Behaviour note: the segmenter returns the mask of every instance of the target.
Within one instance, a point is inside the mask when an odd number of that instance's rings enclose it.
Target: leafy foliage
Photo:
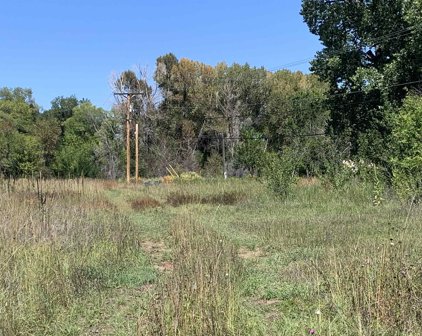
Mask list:
[[[422,197],[422,100],[421,96],[415,96],[411,95],[406,99],[402,108],[400,109],[398,114],[394,115],[392,120],[393,128],[392,137],[393,155],[391,159],[393,166],[393,182],[400,196],[405,199],[418,198]]]
[[[96,164],[95,149],[97,142],[97,138],[96,133],[100,128],[105,116],[105,111],[92,105],[91,103],[86,102],[73,109],[73,116],[66,120],[64,124],[64,136],[63,143],[58,153],[54,168],[56,173],[62,176],[83,176],[94,177],[98,175],[99,171],[98,165]]]
[[[244,129],[241,134],[244,140],[237,146],[235,160],[236,158],[236,166],[243,167],[249,171],[253,175],[258,174],[262,169],[267,145],[261,134],[253,129]]]
[[[291,153],[287,148],[282,155],[275,153],[266,153],[264,164],[263,172],[263,176],[270,189],[277,195],[282,198],[285,198],[290,193],[292,185],[296,178],[294,158]]]
[[[316,57],[312,62],[312,71],[330,84],[328,102],[331,113],[330,126],[333,134],[342,138],[344,143],[349,143],[351,155],[360,154],[376,161],[385,160],[385,146],[383,146],[390,133],[390,128],[387,122],[387,107],[400,104],[406,93],[405,87],[417,87],[422,75],[422,58],[420,54],[422,43],[422,31],[416,19],[422,8],[420,1],[395,0],[391,1],[335,1],[303,0],[301,13],[311,32],[319,37],[324,46],[323,50],[317,53]]]

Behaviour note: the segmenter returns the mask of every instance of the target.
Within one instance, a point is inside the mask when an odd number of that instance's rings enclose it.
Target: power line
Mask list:
[[[197,136],[184,136],[182,140],[206,140],[204,139],[213,140],[221,140],[223,136],[211,135],[203,135],[199,137]],[[282,135],[282,137],[287,138],[303,138],[312,137],[327,136],[327,134],[325,133],[312,133],[308,134],[286,135]],[[229,140],[261,140],[266,141],[269,139],[266,137],[240,137],[242,136],[236,137],[232,137],[224,136],[224,139]]]
[[[418,81],[414,81],[408,82],[395,84],[383,87],[386,88],[390,88],[404,86],[422,83],[422,80],[416,80]],[[349,95],[359,93],[363,93],[367,91],[363,90],[355,90],[357,91],[353,91],[342,93],[338,93],[327,96],[328,97],[333,97],[345,95]]]
[[[372,44],[375,45],[387,42],[394,39],[403,37],[407,36],[411,34],[418,28],[422,28],[422,25],[413,25],[406,28],[392,32],[388,33],[389,34],[379,36],[374,39]],[[304,59],[290,62],[273,68],[269,69],[270,72],[274,72],[299,65],[307,63],[315,57],[309,57]],[[348,51],[341,50],[330,52],[329,56],[340,55]],[[356,50],[360,50],[360,48],[355,48]]]
[[[305,64],[312,60],[313,58],[314,57],[310,57],[301,60],[293,61],[289,63],[284,64],[280,66],[268,69],[271,72],[275,72],[283,69],[287,69],[295,66]]]

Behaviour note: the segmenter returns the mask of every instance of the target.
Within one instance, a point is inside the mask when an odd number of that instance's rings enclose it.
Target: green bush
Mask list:
[[[291,188],[296,179],[294,158],[293,157],[287,148],[282,155],[275,153],[271,152],[267,152],[264,157],[263,166],[263,177],[266,182],[271,190],[280,197],[284,198],[288,195],[291,190]]]
[[[266,143],[263,139],[261,134],[253,129],[252,128],[248,129],[244,129],[242,132],[243,142],[238,145],[236,149],[235,158],[235,167],[240,168],[244,168],[248,170],[250,174],[255,175],[260,174],[262,167],[263,159],[265,155],[266,149]]]
[[[393,174],[393,185],[397,193],[403,200],[418,199],[422,199],[422,97],[411,95],[406,98],[402,107],[392,118],[392,139],[391,143],[393,153],[391,159]]]

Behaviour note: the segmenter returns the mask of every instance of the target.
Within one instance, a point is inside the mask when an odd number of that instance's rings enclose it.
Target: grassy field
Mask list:
[[[168,184],[148,187],[88,180],[44,181],[20,180],[10,186],[2,181],[0,198],[0,335],[323,335],[422,335],[422,207],[402,204],[390,197],[379,206],[372,206],[372,188],[352,182],[338,191],[313,180],[301,180],[286,200],[280,200],[254,179],[221,180],[217,179]]]

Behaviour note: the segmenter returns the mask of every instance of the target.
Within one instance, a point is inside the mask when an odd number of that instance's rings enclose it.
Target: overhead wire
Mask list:
[[[387,42],[394,39],[404,37],[409,35],[413,33],[416,28],[422,28],[422,24],[416,24],[405,28],[391,32],[387,34],[376,37],[372,41],[372,45],[374,46],[378,44]],[[276,67],[269,69],[270,72],[274,72],[299,65],[306,64],[315,57],[309,57],[304,59],[290,62]],[[339,50],[328,54],[332,56],[340,55],[346,52],[343,50]]]
[[[372,45],[375,46],[378,44],[387,42],[391,40],[407,36],[413,33],[415,29],[422,27],[422,23],[421,25],[415,25],[383,35],[377,37],[371,41]],[[323,100],[315,102],[313,97],[310,97],[316,104],[325,102],[327,98],[331,98],[339,96],[347,96],[366,92],[366,90],[357,90],[353,91],[336,93],[325,96]],[[312,57],[291,62],[276,68],[269,69],[270,72],[278,71],[282,69],[303,64],[314,58]],[[244,118],[249,118],[252,116],[242,115],[233,115],[231,116],[209,116],[202,119],[203,121],[221,119]],[[411,85],[422,83],[422,80],[418,80],[414,81],[411,81],[384,86],[384,88],[390,88]],[[284,109],[283,112],[288,112],[297,111],[306,112],[316,108],[316,105],[306,108],[308,109],[294,107],[288,110]],[[323,133],[317,133],[315,134],[308,134],[296,135],[298,137],[323,136],[327,134]],[[250,108],[265,105],[261,103],[253,104],[243,103],[241,107],[248,107]],[[257,138],[234,137],[226,137],[225,139],[241,140],[242,139],[255,139]],[[185,137],[185,139],[194,139],[199,140],[204,138],[204,136],[197,137]],[[329,55],[331,56],[344,53],[344,50],[340,50]],[[378,101],[378,98],[366,99],[365,102]],[[241,79],[232,79],[231,82],[239,82]],[[209,136],[205,137],[209,139],[213,138]],[[287,137],[297,137],[295,136],[284,136]]]

